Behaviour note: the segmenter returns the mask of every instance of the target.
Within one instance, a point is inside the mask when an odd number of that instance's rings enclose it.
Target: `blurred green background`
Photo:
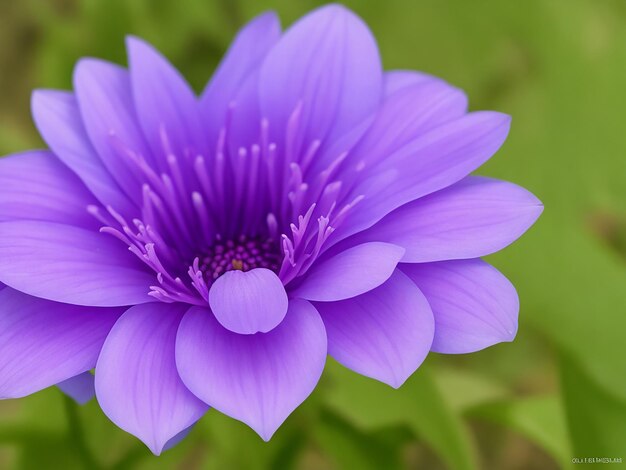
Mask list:
[[[399,391],[347,372],[332,361],[312,397],[292,415],[269,443],[265,443],[248,428],[211,410],[180,445],[156,458],[137,440],[112,425],[93,401],[80,409],[72,405],[55,387],[21,400],[0,401],[0,468],[97,468],[264,469],[548,469],[573,467],[572,458],[626,458],[626,0],[537,0],[515,1],[388,0],[383,2],[353,0],[345,2],[368,22],[378,39],[385,67],[416,69],[438,75],[467,91],[472,109],[494,109],[513,115],[512,133],[500,153],[479,172],[525,185],[545,202],[546,210],[536,226],[516,244],[489,259],[516,284],[522,301],[518,339],[472,355],[454,356],[433,355]],[[151,41],[176,64],[200,91],[239,26],[266,9],[277,9],[285,26],[321,3],[313,0],[19,0],[0,0],[0,155],[42,145],[28,114],[31,88],[70,88],[72,66],[82,56],[96,56],[125,64],[124,35],[132,33]]]

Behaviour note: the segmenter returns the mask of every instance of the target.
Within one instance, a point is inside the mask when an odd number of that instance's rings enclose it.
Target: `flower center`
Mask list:
[[[275,272],[285,286],[306,273],[323,251],[331,235],[364,196],[353,193],[353,184],[364,167],[363,161],[351,166],[347,164],[348,152],[321,157],[322,140],[314,140],[300,149],[302,106],[300,102],[288,119],[282,147],[272,140],[269,121],[260,120],[258,142],[235,149],[230,146],[232,115],[226,120],[212,149],[174,148],[164,126],[160,128],[161,150],[154,155],[143,155],[130,148],[112,131],[110,138],[111,148],[118,153],[142,189],[134,196],[141,210],[128,220],[112,207],[89,206],[87,210],[103,224],[101,230],[124,242],[130,251],[156,273],[155,283],[149,287],[149,295],[163,302],[182,302],[194,305],[207,305],[212,283],[226,272],[234,270],[248,271],[257,268],[266,268]],[[234,114],[236,107],[231,107],[229,113]]]
[[[206,281],[210,283],[226,272],[234,270],[248,271],[257,268],[266,268],[278,273],[282,259],[282,255],[273,240],[259,237],[247,237],[242,235],[236,239],[216,243],[207,249],[200,258],[200,269],[204,274]]]

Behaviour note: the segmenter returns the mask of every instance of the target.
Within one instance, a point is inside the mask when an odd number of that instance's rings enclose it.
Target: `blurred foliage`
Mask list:
[[[418,69],[437,75],[466,90],[473,109],[496,109],[513,115],[513,128],[506,146],[479,172],[516,182],[530,189],[544,201],[546,209],[537,226],[513,246],[489,259],[517,285],[521,300],[520,326],[517,341],[467,356],[430,356],[423,367],[398,391],[350,373],[331,361],[318,388],[267,444],[243,425],[211,410],[180,445],[156,458],[139,442],[111,424],[93,402],[75,411],[55,388],[24,399],[0,402],[0,468],[60,468],[353,469],[387,468],[516,469],[569,468],[572,457],[626,457],[626,123],[626,3],[622,0],[528,0],[521,2],[494,0],[388,0],[384,2],[356,0],[345,3],[365,18],[377,36],[386,68]],[[248,19],[266,9],[277,9],[285,25],[321,3],[313,0],[0,0],[0,154],[41,146],[28,113],[31,88],[70,88],[72,66],[81,56],[96,56],[125,64],[124,35],[136,34],[152,42],[180,68],[196,89],[200,91],[237,29]]]

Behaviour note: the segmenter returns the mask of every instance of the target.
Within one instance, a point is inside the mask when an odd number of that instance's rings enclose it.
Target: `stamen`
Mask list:
[[[142,187],[137,197],[142,210],[130,224],[111,207],[88,206],[87,211],[105,226],[100,230],[117,238],[155,273],[156,281],[150,288],[150,295],[163,302],[183,302],[196,305],[206,305],[211,284],[221,275],[232,270],[248,271],[257,267],[275,271],[285,285],[306,273],[320,255],[333,244],[331,236],[363,196],[354,197],[353,176],[359,167],[346,168],[346,152],[329,159],[325,169],[316,171],[314,161],[323,145],[320,139],[304,142],[304,117],[309,110],[300,101],[289,117],[278,144],[271,140],[269,120],[261,119],[259,141],[248,146],[239,146],[230,140],[233,113],[241,109],[231,106],[211,152],[202,154],[190,148],[177,154],[163,124],[159,130],[161,148],[157,155],[141,155],[129,148],[115,135],[110,140]]]
[[[233,269],[243,271],[243,261],[242,261],[238,259],[234,259],[231,263],[233,267]]]

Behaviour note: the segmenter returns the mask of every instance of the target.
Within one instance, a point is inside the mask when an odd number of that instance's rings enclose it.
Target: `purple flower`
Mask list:
[[[355,371],[398,388],[420,365],[429,351],[466,354],[515,337],[519,302],[511,282],[479,257],[498,251],[518,238],[538,218],[543,206],[531,193],[511,183],[468,175],[496,152],[508,134],[510,117],[496,112],[468,112],[465,94],[439,79],[418,72],[383,71],[375,41],[365,24],[342,6],[328,6],[312,12],[282,34],[275,14],[262,14],[243,29],[199,99],[161,54],[139,39],[128,38],[129,70],[97,59],[81,59],[74,71],[74,92],[36,90],[31,104],[35,122],[51,151],[32,151],[0,160],[0,281],[5,284],[0,291],[0,398],[22,397],[55,384],[81,401],[88,399],[94,367],[97,402],[114,423],[141,439],[157,455],[212,407],[251,426],[266,441],[315,387],[328,354]]]

